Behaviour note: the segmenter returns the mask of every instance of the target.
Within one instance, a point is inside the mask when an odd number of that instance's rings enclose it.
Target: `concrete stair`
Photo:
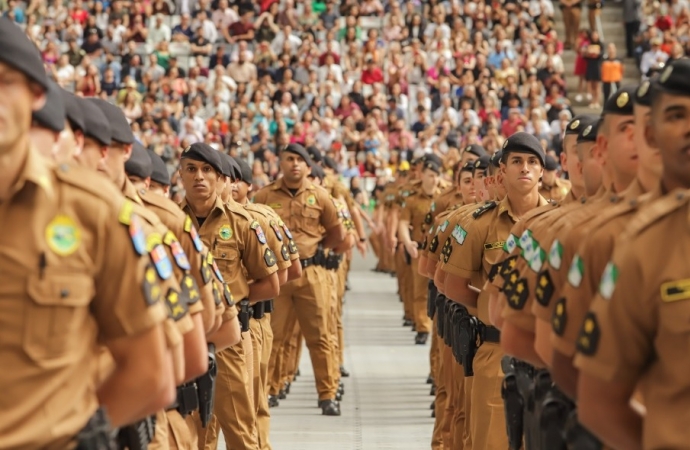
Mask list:
[[[622,7],[621,3],[607,2],[601,11],[600,20],[603,33],[602,39],[606,45],[612,42],[616,45],[619,57],[625,54],[625,32]],[[575,50],[564,50],[562,57],[565,66],[566,84],[569,99],[576,114],[591,113],[598,113],[602,111],[588,108],[586,98],[580,102],[576,102],[578,83],[578,77],[573,76],[576,56]],[[639,69],[634,59],[624,58],[624,74],[623,85],[639,83],[640,77]],[[555,28],[560,38],[566,35],[560,8],[555,5]],[[583,8],[581,19],[581,28],[589,28],[587,9]]]

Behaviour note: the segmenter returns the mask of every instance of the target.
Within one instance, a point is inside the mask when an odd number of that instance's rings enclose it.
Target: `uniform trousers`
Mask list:
[[[473,448],[477,450],[488,450],[508,448],[504,408],[501,392],[504,375],[501,365],[501,360],[504,354],[498,343],[491,343],[485,342],[478,348],[474,361],[474,374],[471,391],[471,436]]]
[[[413,318],[417,332],[428,333],[432,332],[432,322],[427,313],[428,289],[428,278],[418,273],[417,269],[418,259],[412,259],[411,265],[407,266],[412,283],[412,296]]]
[[[396,277],[398,284],[398,292],[403,304],[405,319],[414,320],[414,313],[411,300],[411,294],[410,290],[411,280],[409,276],[410,270],[410,266],[405,263],[404,251],[401,246],[398,246],[395,255],[395,263]]]
[[[266,314],[263,319],[255,320],[260,326],[263,339],[263,344],[261,349],[259,369],[258,368],[259,387],[260,391],[254,395],[255,400],[257,428],[259,448],[262,450],[270,450],[271,446],[269,438],[270,434],[270,413],[268,403],[268,389],[269,379],[268,368],[273,342],[273,332],[271,326],[270,314]],[[254,376],[257,380],[257,371],[255,368]]]
[[[446,409],[447,397],[447,380],[442,375],[445,362],[442,358],[438,358],[437,371],[432,373],[436,387],[436,392],[434,404],[435,421],[432,436],[431,446],[433,450],[443,450],[445,443],[443,436],[442,429]],[[432,333],[435,337],[436,332]],[[432,345],[432,351],[434,350]]]
[[[281,348],[290,337],[289,319],[291,314],[295,315],[309,350],[316,381],[317,392],[320,400],[334,399],[338,386],[338,381],[333,377],[334,371],[332,357],[332,351],[328,325],[330,310],[330,301],[326,291],[327,281],[327,275],[322,267],[309,266],[304,269],[300,279],[291,281],[282,286],[281,291],[276,301],[276,308],[271,318],[271,324],[274,334],[274,346],[271,356],[271,360],[277,360],[277,348]]]

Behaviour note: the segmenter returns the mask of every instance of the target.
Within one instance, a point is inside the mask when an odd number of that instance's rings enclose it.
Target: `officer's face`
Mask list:
[[[463,154],[461,158],[461,166],[468,162],[472,161],[476,161],[479,157],[472,153],[468,152],[463,152]]]
[[[250,189],[250,185],[244,182],[240,181],[233,184],[232,191],[232,197],[236,202],[243,203],[246,201]]]
[[[165,186],[155,181],[151,180],[149,186],[149,192],[157,194],[167,198],[169,197],[169,192],[170,186]]]
[[[310,171],[305,160],[300,156],[296,154],[287,152],[283,152],[280,157],[280,167],[284,177],[288,183],[300,183],[308,175]]]
[[[579,159],[576,148],[577,135],[566,135],[563,141],[563,151],[561,154],[561,166],[563,170],[568,173],[568,177],[573,187],[580,191],[585,188],[582,178],[581,168],[579,165]]]
[[[471,172],[461,171],[459,178],[459,186],[462,197],[465,204],[468,204],[474,202],[476,197],[476,192],[475,190],[473,177]]]
[[[474,183],[475,193],[477,201],[481,201],[488,200],[490,196],[486,187],[485,181],[486,177],[486,172],[483,170],[475,170],[473,178]]]
[[[590,142],[577,143],[578,153],[581,157],[578,164],[580,172],[582,176],[586,196],[592,196],[596,194],[597,190],[601,187],[603,174],[602,168],[600,164],[593,155],[595,144]]]
[[[436,186],[438,182],[439,176],[434,170],[428,169],[424,169],[422,173],[422,184],[423,188],[427,190],[432,189]]]
[[[83,149],[80,153],[74,154],[74,158],[77,162],[80,165],[94,171],[98,170],[98,166],[103,157],[103,155],[108,150],[95,140],[89,137],[85,137]]]
[[[31,112],[40,110],[45,103],[45,96],[40,88],[22,73],[5,64],[0,61],[0,154],[6,153],[14,149],[26,135],[31,125],[32,121]]]
[[[521,194],[527,194],[535,188],[543,174],[543,168],[538,157],[532,153],[510,152],[501,163],[501,172],[503,176],[507,192],[515,192]]]
[[[128,178],[137,190],[143,190],[141,189],[148,191],[150,183],[150,178],[142,178],[137,176],[131,175],[127,175]]]
[[[556,171],[550,171],[544,170],[544,172],[542,178],[543,183],[547,186],[553,186],[555,182],[557,173]]]
[[[55,158],[56,162],[62,162],[71,161],[75,154],[80,154],[83,150],[84,138],[82,133],[80,131],[74,132],[69,123],[70,122],[66,120],[65,127],[59,136]]]
[[[677,187],[690,188],[690,97],[669,95],[665,93],[660,93],[658,98],[654,100],[650,123],[646,130],[647,140],[650,146],[659,149],[663,165],[663,176],[662,181],[667,189],[673,189]]]
[[[212,166],[204,162],[184,159],[180,169],[180,177],[187,196],[191,201],[198,200],[205,200],[216,194],[221,177]]]
[[[636,175],[638,164],[638,157],[633,138],[634,132],[634,120],[633,116],[608,115],[605,119],[607,123],[604,128],[606,132],[606,146],[605,150],[608,154],[607,161],[615,172],[631,178]]]

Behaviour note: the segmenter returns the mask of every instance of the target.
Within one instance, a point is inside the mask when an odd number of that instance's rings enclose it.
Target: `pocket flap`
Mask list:
[[[80,306],[87,305],[93,297],[95,292],[94,282],[92,278],[85,274],[71,273],[45,273],[41,276],[34,274],[29,276],[27,290],[29,296],[39,305],[54,306]]]

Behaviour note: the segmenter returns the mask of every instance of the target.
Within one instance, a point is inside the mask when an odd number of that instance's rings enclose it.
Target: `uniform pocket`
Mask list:
[[[235,247],[229,244],[217,244],[213,252],[213,256],[222,275],[226,282],[229,282],[231,278],[238,275],[237,272],[240,266],[239,261],[239,250]]]
[[[87,274],[73,274],[46,273],[41,277],[34,275],[29,277],[27,289],[28,295],[31,300],[27,305],[25,321],[24,350],[31,359],[37,362],[47,362],[65,358],[68,360],[78,354],[78,348],[83,345],[84,334],[89,332],[90,311],[88,306],[95,292],[93,279]]]
[[[306,228],[315,228],[319,226],[320,210],[312,207],[304,207],[302,210],[302,220]]]

